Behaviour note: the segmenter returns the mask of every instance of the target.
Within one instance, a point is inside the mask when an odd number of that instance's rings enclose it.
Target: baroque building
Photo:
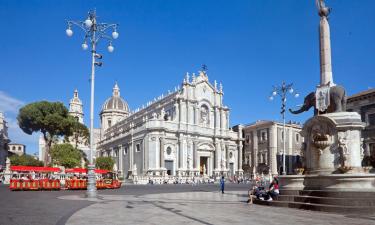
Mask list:
[[[353,111],[359,113],[363,122],[365,123],[365,129],[361,133],[361,137],[363,152],[362,151],[363,156],[367,156],[371,158],[375,166],[375,88],[373,88],[353,95],[347,98],[347,111]]]
[[[10,142],[10,140],[8,136],[8,128],[6,120],[5,120],[3,112],[0,112],[0,171],[4,169],[5,169],[6,163],[6,159],[8,155],[8,149],[9,149],[8,145]]]
[[[301,131],[301,125],[299,124],[290,122],[285,124],[285,129],[286,133],[284,139],[283,124],[278,122],[261,120],[243,127],[244,147],[244,172],[247,177],[252,177],[257,174],[269,174],[276,175],[283,171],[282,167],[283,165],[283,151],[284,143],[285,141],[286,161],[286,170],[287,174],[295,174],[294,169],[302,167],[302,151],[304,146],[303,142],[304,142],[303,138],[300,133]]]
[[[15,154],[19,156],[27,154],[26,153],[26,146],[23,144],[14,143],[10,143],[9,145],[8,143],[9,151],[9,155],[11,155]]]
[[[97,155],[113,157],[116,163],[114,168],[123,176],[129,178],[140,176],[157,177],[169,175],[182,177],[187,176],[205,176],[218,177],[222,175],[227,176],[242,176],[242,130],[233,131],[230,127],[230,110],[223,102],[223,87],[215,82],[210,84],[206,71],[200,71],[196,78],[194,73],[192,78],[187,74],[180,88],[176,88],[174,92],[170,92],[165,96],[161,96],[131,113],[126,101],[121,98],[118,85],[113,88],[113,95],[104,103],[100,114],[101,120],[101,138],[97,145]]]

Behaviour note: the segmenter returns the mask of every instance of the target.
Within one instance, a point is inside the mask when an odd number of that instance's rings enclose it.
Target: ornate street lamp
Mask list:
[[[283,136],[282,134],[283,142],[283,169],[282,174],[285,175],[286,175],[286,162],[285,158],[286,152],[286,141],[285,122],[285,118],[286,100],[286,96],[289,92],[289,94],[293,94],[294,92],[294,97],[299,97],[299,94],[295,92],[293,88],[293,84],[287,84],[283,81],[281,86],[273,86],[273,90],[270,97],[268,98],[272,101],[278,94],[281,98],[282,102],[281,112],[283,120]]]
[[[84,40],[81,46],[83,50],[87,50],[89,47],[88,42],[91,47],[92,58],[91,75],[91,93],[90,116],[90,153],[88,169],[88,183],[86,197],[92,198],[96,198],[97,194],[96,185],[95,175],[94,168],[95,170],[95,165],[93,161],[94,135],[94,92],[95,70],[95,66],[102,66],[102,62],[95,61],[98,59],[102,59],[102,55],[98,54],[96,51],[96,47],[100,39],[106,39],[108,42],[108,51],[113,53],[114,49],[112,45],[112,41],[118,38],[119,35],[117,31],[118,24],[98,23],[97,21],[96,12],[97,11],[93,10],[88,13],[88,18],[84,21],[74,21],[68,20],[67,22],[68,28],[66,29],[66,33],[69,38],[73,35],[72,25],[76,26],[83,30],[84,34]],[[109,35],[110,31],[112,31],[112,35]]]

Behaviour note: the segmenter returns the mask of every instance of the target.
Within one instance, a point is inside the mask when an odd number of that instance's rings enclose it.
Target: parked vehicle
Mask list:
[[[55,174],[60,172],[60,168],[50,167],[44,167],[22,166],[11,166],[10,169],[12,173],[11,176],[9,189],[13,191],[17,191],[24,190],[22,191],[37,190],[61,190],[61,185],[60,180]]]

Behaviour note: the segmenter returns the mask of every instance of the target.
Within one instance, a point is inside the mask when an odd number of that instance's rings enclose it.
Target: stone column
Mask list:
[[[224,144],[222,144],[222,148],[223,148],[225,152],[224,154],[226,158],[226,166],[225,164],[226,169],[229,169],[229,150],[228,145]]]
[[[161,169],[165,168],[164,155],[164,137],[160,137],[159,139],[160,143],[160,169]]]
[[[186,104],[184,99],[181,99],[180,102],[180,122],[183,123],[187,123],[187,119],[186,121],[187,116],[186,113],[187,115],[186,108]]]
[[[119,156],[118,163],[119,161],[119,165],[118,170],[121,171],[121,176],[123,173],[123,146],[121,145],[118,146],[119,151],[118,158]]]
[[[278,174],[277,167],[277,127],[274,123],[269,130],[269,152],[270,156],[269,161],[270,164],[269,165],[272,175],[276,175]]]
[[[131,137],[131,143],[129,145],[129,171],[133,171],[133,163],[134,159],[133,158],[134,146],[133,137]]]
[[[239,148],[238,153],[238,170],[242,171],[243,155],[243,148],[242,141],[239,141],[238,148]]]
[[[226,112],[226,129],[229,129],[230,125],[229,117],[229,113],[230,113],[228,109]]]
[[[220,117],[219,110],[216,106],[215,108],[215,130],[220,128]]]
[[[220,129],[224,129],[224,121],[225,117],[224,114],[224,110],[222,109],[220,109]]]
[[[178,105],[177,100],[175,104],[174,103],[175,113],[175,118],[176,116],[175,121],[178,122],[179,122],[180,118],[179,103]]]
[[[182,169],[183,167],[183,140],[180,136],[179,141],[179,168]]]
[[[198,157],[197,152],[197,141],[193,141],[193,169],[197,169],[197,161]]]
[[[258,145],[257,130],[255,130],[251,133],[253,133],[253,155],[254,153],[253,161],[254,159],[253,167],[254,167],[256,172],[257,172],[258,162]]]
[[[188,98],[186,101],[186,123],[190,123],[191,118],[190,117],[190,103]]]
[[[219,166],[220,164],[220,157],[219,159],[220,153],[220,145],[217,139],[215,141],[215,159],[214,164],[215,170],[219,171],[220,169],[219,170],[220,166]]]
[[[327,18],[328,15],[321,15],[320,23],[319,27],[320,41],[320,64],[321,64],[320,68],[321,72],[320,77],[320,85],[327,85],[334,86],[332,73],[331,58],[331,52],[330,35],[330,31],[329,24]]]
[[[196,103],[194,106],[194,124],[197,125],[199,124],[199,120],[198,117],[199,119],[198,114],[198,107]]]

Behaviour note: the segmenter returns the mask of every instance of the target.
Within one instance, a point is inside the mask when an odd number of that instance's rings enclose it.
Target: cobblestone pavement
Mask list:
[[[375,224],[374,218],[355,218],[341,215],[310,211],[254,205],[248,205],[245,201],[247,200],[245,191],[233,191],[227,192],[223,195],[217,191],[210,192],[163,193],[159,194],[139,195],[102,195],[101,199],[93,201],[91,205],[84,208],[76,212],[68,219],[66,224],[71,225],[78,225],[110,224],[114,225],[121,224],[196,224],[255,224],[260,225],[265,224],[286,225],[309,224],[336,225],[366,225]],[[59,199],[70,200],[81,200],[81,197],[76,195],[60,196]]]
[[[94,203],[83,199],[74,201],[58,199],[59,196],[72,195],[84,195],[85,191],[84,190],[72,191],[10,191],[8,186],[0,184],[0,203],[1,207],[0,214],[0,225],[45,225],[64,224],[68,220],[70,216],[82,208]],[[184,185],[130,185],[126,184],[121,189],[111,190],[99,190],[98,195],[113,195],[117,196],[132,195],[139,195],[159,193],[172,193],[181,192],[204,191],[214,191],[219,189],[218,184],[203,184],[198,186]],[[250,185],[240,184],[228,184],[227,186],[228,190],[247,190]]]

